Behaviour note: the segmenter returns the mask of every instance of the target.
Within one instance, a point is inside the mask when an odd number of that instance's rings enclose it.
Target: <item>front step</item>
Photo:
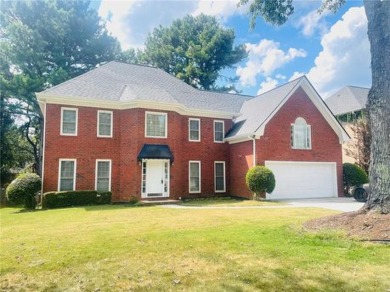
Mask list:
[[[169,200],[142,200],[139,202],[143,205],[149,206],[158,205],[176,204],[178,204],[182,202],[181,200],[171,200],[167,199]]]

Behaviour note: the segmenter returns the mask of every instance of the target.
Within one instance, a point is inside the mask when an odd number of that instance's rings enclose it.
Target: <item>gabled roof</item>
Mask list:
[[[331,110],[336,116],[361,110],[366,108],[366,106],[369,89],[360,87],[352,86],[346,86],[336,92],[325,100],[325,102]]]
[[[162,70],[158,68],[148,66],[128,64],[113,61],[99,67],[84,74],[41,92],[37,94],[39,100],[46,101],[53,101],[57,99],[62,99],[68,102],[75,100],[85,102],[92,102],[96,104],[104,103],[127,104],[143,102],[149,102],[149,104],[169,104],[169,106],[176,106],[182,109],[213,111],[234,115],[238,115],[242,104],[248,97],[244,95],[209,92],[196,89]]]
[[[227,141],[233,143],[248,140],[254,136],[258,138],[264,134],[265,127],[268,122],[300,86],[303,89],[339,137],[340,142],[343,142],[349,139],[348,135],[326,105],[322,99],[308,80],[305,75],[301,77],[244,102],[240,111],[241,115],[235,119],[233,128],[227,135]]]

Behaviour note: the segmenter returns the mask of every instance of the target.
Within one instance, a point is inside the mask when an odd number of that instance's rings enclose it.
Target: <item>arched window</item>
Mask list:
[[[311,149],[311,126],[306,123],[305,119],[298,117],[295,121],[295,123],[291,125],[291,145],[292,149]]]

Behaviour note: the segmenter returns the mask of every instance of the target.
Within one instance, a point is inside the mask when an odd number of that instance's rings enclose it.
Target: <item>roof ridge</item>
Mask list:
[[[369,90],[370,88],[359,86],[352,85],[348,85],[345,87],[350,87],[362,89],[365,89]]]

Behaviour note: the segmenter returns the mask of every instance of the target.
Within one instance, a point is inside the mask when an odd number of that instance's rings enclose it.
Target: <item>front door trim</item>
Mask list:
[[[169,197],[170,181],[170,159],[142,159],[141,164],[141,198],[164,198]],[[153,169],[150,168],[153,167]]]

